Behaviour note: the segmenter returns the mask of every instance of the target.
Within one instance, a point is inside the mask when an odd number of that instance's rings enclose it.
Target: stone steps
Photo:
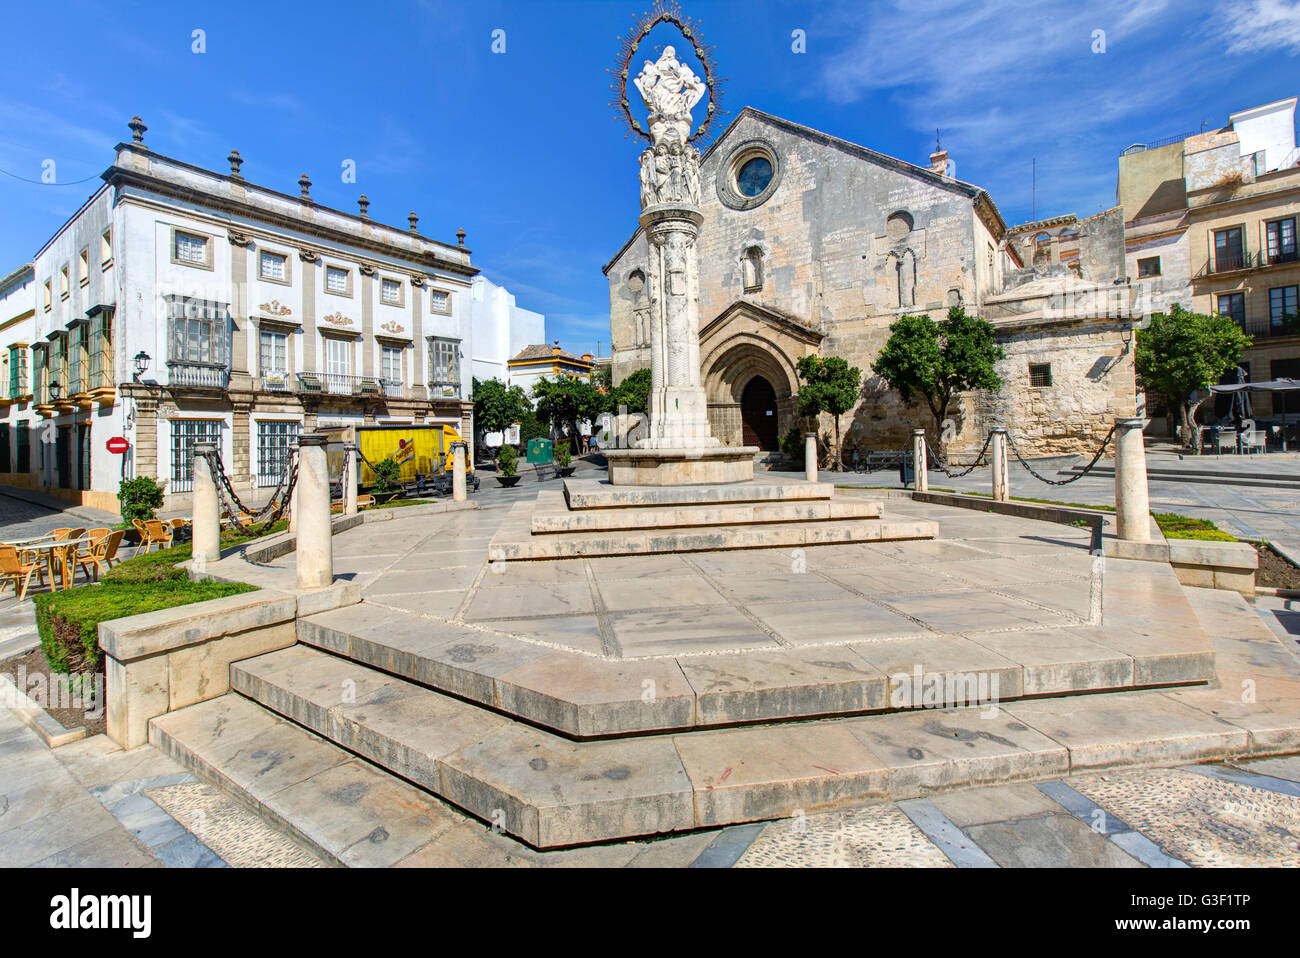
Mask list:
[[[321,830],[294,820],[313,815],[312,803],[287,799],[299,781],[355,756],[539,848],[616,840],[783,817],[853,803],[914,798],[954,787],[1050,779],[1086,769],[1173,762],[1222,760],[1244,754],[1277,752],[1281,742],[1255,744],[1249,730],[1153,690],[1010,703],[999,707],[915,711],[805,722],[578,742],[325,653],[299,646],[232,665],[230,694],[153,719],[149,739],[171,756],[308,836]],[[312,843],[338,858],[340,854],[318,839]]]
[[[879,518],[882,511],[880,503],[861,499],[797,499],[786,501],[664,505],[610,509],[569,509],[561,490],[548,490],[538,496],[531,518],[531,532],[535,535],[583,532],[696,527]]]
[[[533,503],[518,503],[489,546],[489,562],[569,558],[589,556],[616,556],[785,547],[936,538],[939,524],[926,520],[832,519],[725,525],[668,527],[568,533],[564,535],[533,534],[532,527]]]
[[[571,510],[702,505],[729,503],[781,502],[810,499],[831,499],[835,493],[834,484],[801,480],[755,480],[737,483],[689,486],[615,486],[603,480],[570,477],[564,483],[565,498]]]
[[[974,641],[958,636],[913,635],[852,643],[640,659],[613,659],[557,648],[523,638],[542,623],[536,619],[450,623],[385,605],[378,599],[298,619],[298,642],[439,692],[458,697],[569,737],[587,739],[899,710],[895,696],[923,698],[925,687],[966,689],[971,694],[947,701],[1012,700],[1034,695],[1107,691],[1142,686],[1202,683],[1214,675],[1209,642],[1186,607],[1180,642],[1145,643],[1117,636],[1100,627],[1078,626],[1056,632],[1034,632],[1017,645],[1015,632]],[[987,689],[978,696],[966,683],[982,677]],[[655,695],[644,696],[645,681],[654,682]]]

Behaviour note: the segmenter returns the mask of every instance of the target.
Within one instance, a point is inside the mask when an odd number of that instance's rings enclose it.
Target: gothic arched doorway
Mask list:
[[[772,385],[764,376],[756,375],[745,385],[741,398],[741,410],[743,441],[746,446],[755,446],[766,451],[776,451],[779,446],[776,392]]]

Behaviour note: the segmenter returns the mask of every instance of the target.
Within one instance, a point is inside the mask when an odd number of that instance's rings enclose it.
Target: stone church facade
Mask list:
[[[796,362],[803,355],[840,356],[864,371],[865,383],[857,408],[842,418],[845,452],[905,448],[914,427],[935,428],[923,400],[907,403],[870,373],[870,365],[888,338],[890,324],[905,314],[928,313],[937,320],[954,304],[993,321],[1008,357],[998,367],[1006,386],[996,396],[961,396],[948,410],[955,429],[949,449],[954,458],[977,451],[991,425],[1007,425],[1023,450],[1041,455],[1091,450],[1116,415],[1134,413],[1135,400],[1128,290],[1124,282],[1122,218],[1114,257],[1100,251],[1114,239],[1106,229],[1079,229],[1074,266],[1049,241],[1049,257],[1025,262],[1024,249],[1035,223],[1010,231],[986,191],[945,175],[947,154],[935,153],[927,169],[746,107],[702,156],[702,224],[699,247],[700,358],[713,433],[729,445],[749,444],[773,451],[788,428],[798,423]],[[614,382],[649,363],[647,241],[640,229],[604,268],[610,290]]]

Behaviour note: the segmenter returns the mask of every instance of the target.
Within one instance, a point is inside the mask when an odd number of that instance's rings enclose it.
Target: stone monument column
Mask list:
[[[640,156],[640,222],[648,241],[647,279],[651,382],[647,433],[629,449],[615,449],[607,453],[612,484],[668,485],[744,481],[753,478],[752,447],[724,447],[710,431],[707,396],[702,381],[699,344],[699,286],[697,241],[702,223],[699,149],[691,145],[692,110],[708,91],[704,82],[676,58],[673,46],[666,46],[658,62],[647,61],[634,82],[647,109],[650,145]]]

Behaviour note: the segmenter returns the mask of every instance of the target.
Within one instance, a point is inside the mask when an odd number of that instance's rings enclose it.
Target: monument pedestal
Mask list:
[[[702,449],[619,449],[606,451],[610,484],[617,486],[632,485],[655,486],[696,485],[744,482],[754,479],[753,456],[760,451],[755,447],[716,446]]]

